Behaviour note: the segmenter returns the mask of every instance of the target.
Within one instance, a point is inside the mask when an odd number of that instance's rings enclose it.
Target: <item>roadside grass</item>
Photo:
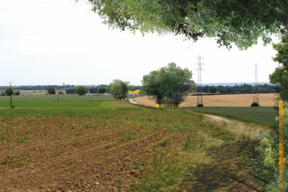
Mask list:
[[[185,108],[180,108],[180,110],[188,110],[196,112],[209,114],[230,118],[235,119],[246,122],[251,123],[273,127],[275,126],[275,118],[278,114],[277,115],[278,112],[272,107],[202,107],[204,108],[196,107],[189,107]]]

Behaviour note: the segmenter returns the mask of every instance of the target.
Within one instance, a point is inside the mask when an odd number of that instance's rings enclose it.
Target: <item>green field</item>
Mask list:
[[[98,100],[102,101],[107,100],[114,100],[114,97],[112,96],[79,96],[75,94],[71,95],[59,95],[59,101],[84,101],[91,100],[93,101]],[[36,94],[29,96],[30,95],[21,96],[23,95],[17,96],[12,96],[12,100],[15,101],[58,101],[58,95],[37,95]],[[10,97],[4,96],[0,96],[0,101],[5,101],[9,102],[10,101]]]
[[[111,108],[113,107],[112,102],[113,101],[58,101],[15,101],[12,105],[18,108]],[[4,101],[0,102],[0,107],[3,108],[8,108],[10,107],[10,103],[8,102],[2,102]]]
[[[188,110],[196,112],[205,113],[219,116],[231,118],[246,122],[259,124],[262,125],[266,125],[270,127],[276,126],[275,125],[275,118],[277,115],[277,111],[272,107],[202,107],[204,108],[198,107],[193,107],[189,108],[181,108],[181,110]]]

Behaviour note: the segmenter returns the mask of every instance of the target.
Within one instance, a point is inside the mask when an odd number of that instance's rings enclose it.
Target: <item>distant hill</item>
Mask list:
[[[202,86],[207,86],[205,85],[212,86],[221,86],[219,85],[224,86],[230,86],[241,85],[246,84],[254,86],[254,82],[238,82],[236,83],[212,83],[202,84]],[[258,85],[265,85],[263,84],[271,85],[275,85],[268,82],[258,82]]]

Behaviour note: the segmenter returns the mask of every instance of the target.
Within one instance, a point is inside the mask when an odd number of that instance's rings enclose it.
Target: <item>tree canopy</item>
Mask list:
[[[75,88],[75,92],[79,95],[83,95],[88,92],[88,89],[87,88],[82,86],[79,86]]]
[[[281,66],[276,68],[274,72],[273,73],[269,75],[270,82],[274,84],[280,84],[280,94],[282,99],[287,100],[288,98],[288,53],[288,34],[281,36],[281,42],[277,44],[273,44],[273,48],[277,51],[276,57],[273,58],[273,62],[274,61],[278,62]]]
[[[47,89],[47,92],[50,94],[55,94],[56,93],[55,88],[51,87]]]
[[[182,69],[174,63],[173,62],[164,67],[160,68],[159,70],[153,71],[143,77],[142,83],[144,92],[149,95],[155,95],[157,98],[157,103],[162,103],[179,104],[184,100],[184,96],[187,95],[187,91],[191,90],[191,88],[196,85],[192,79],[191,81],[192,75],[192,71],[190,71],[186,68]]]
[[[211,37],[215,38],[219,46],[225,46],[230,49],[233,43],[241,50],[246,49],[257,43],[259,36],[264,41],[264,45],[271,42],[270,34],[283,33],[287,32],[288,26],[288,5],[287,1],[257,0],[136,0],[87,0],[92,6],[92,11],[96,12],[104,20],[103,23],[108,24],[110,27],[123,30],[128,29],[135,33],[136,29],[140,31],[144,37],[144,33],[157,31],[160,34],[171,33],[177,35],[183,35],[187,39],[192,39],[195,41],[202,37]]]
[[[122,99],[123,99],[127,97],[128,89],[127,84],[129,84],[129,82],[124,82],[120,80],[113,80],[113,82],[109,84],[108,88],[110,93],[115,97],[113,98]]]
[[[216,93],[217,91],[217,87],[215,86],[211,86],[210,85],[209,90],[211,93]]]
[[[14,94],[14,90],[11,88],[7,88],[5,91],[6,95],[9,96],[13,95]]]

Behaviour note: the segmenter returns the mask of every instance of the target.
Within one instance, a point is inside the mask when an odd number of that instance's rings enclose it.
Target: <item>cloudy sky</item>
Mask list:
[[[235,45],[229,52],[225,47],[218,48],[215,39],[201,39],[197,43],[182,41],[183,37],[170,35],[160,36],[156,34],[146,34],[143,38],[140,32],[135,35],[128,31],[122,32],[110,29],[104,24],[99,16],[90,11],[92,6],[82,1],[77,3],[73,0],[2,0],[0,6],[0,85],[8,85],[7,81],[12,80],[15,85],[30,85],[67,84],[84,85],[109,84],[114,79],[129,81],[135,85],[141,85],[142,77],[151,71],[167,65],[169,62],[174,62],[182,68],[187,68],[193,72],[193,80],[197,81],[196,63],[198,62],[195,58],[201,55],[205,71],[202,76],[202,83],[221,83],[254,82],[253,66],[256,62],[259,68],[258,75],[258,82],[269,82],[269,76],[278,64],[272,61],[271,57],[276,56],[276,51],[272,49],[272,43],[264,47],[262,41],[245,51],[240,51]],[[273,37],[273,41],[277,42],[278,38]]]

